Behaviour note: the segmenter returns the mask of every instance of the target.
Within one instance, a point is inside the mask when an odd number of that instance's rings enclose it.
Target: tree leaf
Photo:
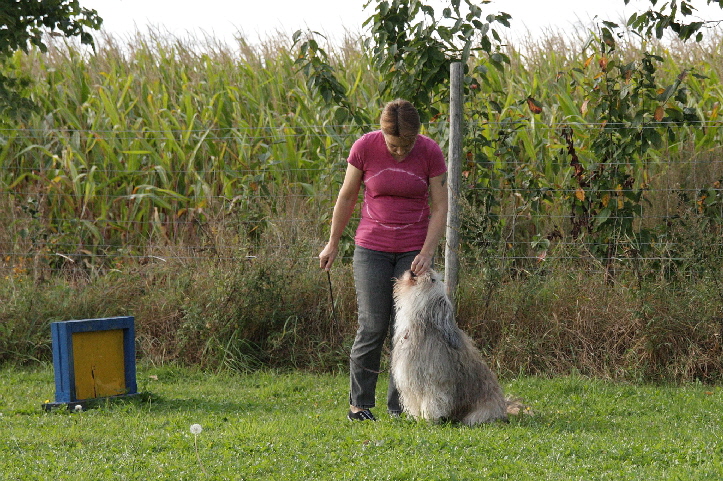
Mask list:
[[[575,193],[575,197],[582,202],[585,200],[585,192],[583,188],[582,187],[578,187]]]
[[[539,114],[542,112],[543,108],[541,104],[532,97],[528,95],[527,99],[527,103],[530,110],[533,114]]]
[[[660,105],[656,107],[654,114],[654,119],[659,122],[664,118],[665,111],[664,106]]]
[[[607,208],[604,208],[596,217],[596,224],[599,225],[603,224],[609,217],[611,213],[611,209]]]
[[[609,61],[607,57],[604,56],[600,58],[599,63],[600,69],[604,72],[606,72],[608,67],[608,63]]]

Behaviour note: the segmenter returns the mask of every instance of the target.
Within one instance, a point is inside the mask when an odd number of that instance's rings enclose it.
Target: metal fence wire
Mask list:
[[[294,251],[299,261],[313,265],[328,233],[333,204],[344,176],[346,154],[359,134],[358,125],[326,125],[264,130],[225,129],[162,131],[0,130],[0,272],[4,277],[25,275],[34,269],[54,273],[80,268],[106,270],[131,262],[154,260],[189,262],[209,258],[230,259],[303,245]],[[584,254],[598,260],[590,270],[615,264],[619,269],[632,269],[641,264],[723,263],[723,160],[720,147],[721,125],[709,123],[680,128],[674,144],[663,140],[654,148],[597,158],[588,140],[603,128],[628,128],[586,124],[534,126],[528,123],[514,126],[466,123],[461,172],[462,195],[452,200],[461,204],[460,251],[461,259],[480,258],[491,264],[503,261],[523,268],[557,261],[574,261]],[[449,140],[445,123],[427,125],[424,132],[446,148]],[[474,141],[482,129],[495,141],[486,146]],[[706,130],[707,143],[700,142],[700,130]],[[346,242],[352,242],[353,228],[345,235]],[[568,139],[562,129],[570,129],[575,135]]]

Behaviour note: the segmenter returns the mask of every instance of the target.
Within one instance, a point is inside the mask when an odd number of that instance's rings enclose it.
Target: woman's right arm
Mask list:
[[[363,173],[364,172],[348,163],[344,180],[337,199],[333,212],[330,237],[328,242],[322,251],[319,255],[321,269],[329,270],[338,253],[339,242],[346,227],[354,211],[362,181]]]

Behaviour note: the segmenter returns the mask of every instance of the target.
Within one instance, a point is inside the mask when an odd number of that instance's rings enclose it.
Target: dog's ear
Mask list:
[[[454,317],[453,309],[451,303],[447,297],[439,297],[435,311],[438,313],[435,317],[435,325],[440,331],[445,342],[453,349],[458,349],[462,347],[462,341]]]

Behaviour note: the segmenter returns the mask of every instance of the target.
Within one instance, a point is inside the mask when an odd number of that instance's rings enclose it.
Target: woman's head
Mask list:
[[[413,140],[419,133],[421,126],[420,118],[417,110],[410,102],[401,99],[397,99],[386,104],[382,112],[380,122],[383,133],[390,136],[399,137],[406,140]]]
[[[389,150],[396,158],[403,158],[410,152],[414,145],[416,138],[419,133],[421,126],[420,118],[417,110],[410,102],[401,99],[397,99],[386,104],[382,112],[380,122],[382,131]]]

